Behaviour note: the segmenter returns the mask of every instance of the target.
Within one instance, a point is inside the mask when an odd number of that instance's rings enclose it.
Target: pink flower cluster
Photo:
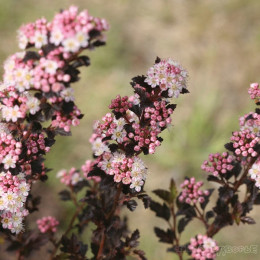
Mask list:
[[[260,134],[260,115],[256,113],[250,112],[250,113],[245,115],[239,119],[240,123],[240,128],[242,131],[247,130],[252,133],[256,134],[259,138]]]
[[[21,142],[16,141],[11,134],[8,134],[4,132],[3,132],[1,133],[0,134],[0,164],[3,164],[5,170],[6,169],[7,170],[11,168],[15,168],[16,166],[17,161],[19,160],[19,156],[21,153],[21,149],[22,145]]]
[[[180,186],[182,190],[180,196],[179,195],[179,200],[180,202],[184,202],[188,204],[196,204],[197,202],[202,203],[205,201],[205,196],[207,196],[209,195],[209,191],[207,190],[201,190],[199,189],[203,186],[203,182],[202,181],[196,182],[194,177],[193,177],[189,179],[187,178]]]
[[[1,172],[0,175],[0,215],[2,227],[6,229],[10,229],[12,233],[18,233],[23,230],[23,226],[22,222],[24,216],[28,215],[28,211],[24,208],[27,197],[29,195],[30,185],[26,182],[25,175],[21,173],[15,176],[14,176],[9,172]]]
[[[57,174],[57,178],[60,178],[61,183],[65,184],[67,186],[73,186],[77,184],[77,183],[83,179],[80,175],[80,174],[75,168],[71,168],[69,171],[65,170],[66,169],[60,170]]]
[[[10,86],[9,87],[5,87],[1,90],[0,91],[0,98],[2,98],[2,104],[1,110],[3,119],[7,122],[17,122],[18,119],[22,118],[24,119],[29,112],[32,116],[33,115],[40,110],[40,101],[36,98],[32,96],[29,92],[18,93],[15,89],[14,87]]]
[[[97,165],[100,168],[108,175],[114,175],[114,182],[121,182],[138,192],[144,184],[147,170],[144,164],[138,156],[142,152],[146,154],[153,154],[158,146],[160,146],[162,139],[158,136],[163,130],[171,124],[171,115],[175,107],[170,101],[171,96],[178,97],[180,93],[187,91],[186,88],[186,81],[187,73],[179,64],[169,59],[165,60],[158,60],[156,64],[148,70],[147,76],[133,78],[132,85],[136,94],[130,98],[118,96],[112,101],[109,107],[113,113],[108,113],[103,117],[101,122],[97,121],[94,126],[94,132],[90,140],[93,152],[96,157]],[[112,152],[111,145],[115,148]],[[134,166],[138,163],[138,167]]]
[[[66,115],[61,113],[62,112],[57,111],[54,113],[54,117],[52,121],[52,126],[64,129],[64,131],[69,132],[70,132],[71,128],[71,126],[75,126],[79,125],[80,121],[79,120],[82,116],[82,115],[79,109],[75,106],[74,105],[73,111]]]
[[[128,101],[128,97],[126,96],[121,98],[121,96],[119,95],[114,99],[112,100],[110,105],[109,106],[110,109],[114,109],[117,113],[125,114],[129,109],[130,108],[132,107],[132,103],[129,103]]]
[[[235,153],[237,157],[237,159],[241,159],[241,157],[246,157],[248,156],[255,157],[257,156],[257,152],[254,149],[255,145],[258,144],[259,140],[259,137],[255,136],[257,135],[253,133],[248,130],[243,130],[245,131],[235,131],[230,139],[233,143],[233,147],[235,148]]]
[[[0,181],[0,219],[2,226],[18,234],[22,229],[22,219],[28,212],[23,208],[33,180],[41,179],[45,173],[43,154],[50,151],[50,146],[55,142],[54,137],[58,134],[67,135],[72,125],[76,127],[83,116],[74,102],[74,92],[70,84],[77,81],[80,72],[77,68],[81,66],[89,66],[89,60],[88,56],[79,56],[82,51],[102,45],[105,41],[103,33],[109,28],[105,20],[90,16],[87,11],[78,12],[78,8],[73,6],[66,10],[62,11],[50,22],[43,18],[29,24],[22,26],[18,32],[19,47],[25,51],[19,52],[12,55],[4,62],[4,68],[3,83],[0,83],[0,111],[1,115],[0,136],[0,164],[2,171]],[[62,181],[68,185],[75,185],[81,178],[76,171],[72,170],[63,175]],[[2,187],[8,187],[7,191]],[[12,174],[17,176],[13,178]],[[24,193],[20,193],[25,189]]]
[[[211,173],[215,176],[222,175],[220,174],[224,174],[228,171],[231,171],[233,168],[232,162],[233,162],[235,158],[227,152],[223,152],[222,154],[218,153],[212,154],[209,155],[208,160],[209,161],[205,160],[201,167],[201,169],[209,173]]]
[[[146,178],[147,173],[147,169],[144,163],[140,158],[136,156],[127,158],[124,153],[115,152],[114,154],[108,153],[104,154],[103,159],[98,163],[98,167],[100,168],[108,174],[114,176],[114,182],[121,182],[126,185],[131,184],[129,188],[135,189],[138,193],[143,185]]]
[[[190,241],[188,248],[191,252],[191,255],[193,259],[201,260],[214,259],[216,258],[216,254],[219,250],[219,248],[216,243],[216,241],[211,238],[204,235],[198,234],[195,238],[191,238]]]
[[[39,229],[41,233],[45,233],[49,232],[54,233],[57,231],[57,226],[59,225],[59,221],[55,220],[57,219],[51,216],[47,216],[37,220],[37,224]]]
[[[72,52],[76,52],[83,48],[87,47],[89,45],[90,37],[90,32],[94,30],[99,31],[103,31],[108,29],[108,23],[103,19],[96,18],[89,15],[88,11],[83,11],[78,14],[78,7],[72,6],[67,10],[61,11],[60,13],[56,14],[52,22],[48,23],[46,19],[43,18],[38,20],[34,23],[31,23],[21,27],[18,34],[19,46],[22,50],[29,46],[33,46],[36,48],[40,48],[44,47],[47,43],[51,43],[55,46],[60,47],[59,49],[67,59]]]
[[[27,153],[28,155],[33,154],[49,152],[51,147],[45,146],[44,134],[40,134],[32,133],[28,138],[26,145],[27,147]],[[28,134],[27,133],[25,130],[24,135]]]
[[[155,131],[158,129],[157,124],[161,128],[165,127],[171,124],[171,120],[170,116],[173,112],[172,108],[166,108],[166,102],[164,101],[160,102],[156,101],[155,103],[154,101],[154,108],[149,107],[145,108],[145,113],[144,115],[145,119],[149,119],[151,120],[150,123],[152,130],[156,130]]]
[[[161,93],[167,90],[169,97],[173,97],[178,98],[179,94],[183,91],[182,90],[186,88],[187,80],[187,73],[177,62],[170,59],[165,59],[167,60],[162,60],[156,64],[148,70],[147,77],[145,81],[148,84],[153,88],[157,87],[159,84],[160,92]]]
[[[254,83],[250,84],[250,89],[249,87],[248,92],[249,94],[251,99],[253,99],[257,102],[259,102],[260,100],[260,91],[259,84],[257,83]]]
[[[6,88],[5,94],[12,90],[12,98],[7,100],[8,102],[3,101],[2,115],[7,122],[11,121],[15,122],[20,118],[25,118],[27,110],[33,115],[40,110],[41,104],[50,103],[53,107],[54,119],[53,126],[63,128],[68,132],[71,125],[79,125],[79,120],[82,116],[75,103],[72,107],[69,112],[64,113],[63,108],[65,103],[74,102],[74,94],[70,84],[78,79],[73,63],[84,49],[93,48],[92,42],[99,40],[105,41],[102,32],[109,28],[105,20],[90,16],[86,10],[79,13],[77,8],[73,6],[65,10],[55,16],[52,22],[48,22],[43,18],[22,27],[19,31],[19,46],[23,49],[33,47],[40,49],[36,52],[24,53],[26,52],[17,53],[8,58],[4,65],[4,83],[1,88],[2,92]],[[33,96],[29,95],[25,90],[32,90],[41,91],[41,95]]]

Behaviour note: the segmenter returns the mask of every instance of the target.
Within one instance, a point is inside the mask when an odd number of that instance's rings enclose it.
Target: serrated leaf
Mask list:
[[[226,149],[232,152],[236,151],[235,150],[234,146],[233,148],[233,143],[231,142],[227,143],[223,146],[226,148]]]
[[[151,198],[146,194],[141,194],[137,196],[139,200],[140,199],[141,199],[144,205],[145,209],[149,207],[150,206]]]
[[[131,200],[124,202],[124,203],[130,211],[134,211],[136,208],[138,204],[137,203],[135,200]]]
[[[173,231],[169,229],[168,229],[165,231],[157,227],[156,228],[155,226],[154,231],[156,235],[159,239],[159,243],[160,242],[172,244],[175,238],[175,235]]]
[[[168,221],[170,218],[170,210],[166,204],[164,202],[163,205],[152,200],[151,199],[150,208],[151,210],[155,212],[157,217],[160,217]]]
[[[218,177],[211,175],[210,174],[207,178],[208,181],[215,182],[222,184],[223,184],[223,180],[222,182]]]
[[[152,192],[155,194],[164,201],[168,203],[169,203],[173,202],[171,194],[169,191],[161,189],[157,189]]]

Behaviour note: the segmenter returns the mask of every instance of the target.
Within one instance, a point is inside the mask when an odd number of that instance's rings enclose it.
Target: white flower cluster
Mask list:
[[[162,60],[156,64],[148,70],[147,75],[147,79],[146,77],[145,82],[151,86],[153,88],[159,86],[162,92],[168,90],[168,96],[171,97],[178,98],[179,95],[182,90],[187,88],[187,78],[188,76],[187,71],[183,69],[181,65],[177,62],[169,58],[170,59]]]
[[[103,155],[103,159],[99,162],[98,166],[104,171],[108,174],[114,176],[114,182],[121,182],[121,180],[123,184],[130,184],[130,188],[135,189],[138,193],[144,184],[147,174],[147,168],[143,161],[138,157],[136,156],[128,158],[122,153],[117,152],[113,153],[106,153]]]
[[[12,233],[16,233],[16,234],[20,233],[23,229],[23,223],[22,223],[24,216],[28,215],[28,211],[24,208],[24,204],[29,194],[30,186],[25,180],[25,176],[22,172],[16,176],[13,176],[9,173],[2,172],[0,175],[0,215],[2,227],[6,229],[10,229]]]
[[[29,113],[33,115],[40,110],[40,100],[31,95],[30,93],[26,91],[21,94],[18,98],[18,99],[20,103],[19,105],[15,105],[13,106],[12,102],[12,98],[17,98],[17,94],[13,91],[11,89],[8,93],[8,94],[10,101],[10,102],[6,100],[6,105],[1,105],[0,109],[2,114],[2,118],[7,122],[16,122],[20,118],[24,118],[27,113]]]

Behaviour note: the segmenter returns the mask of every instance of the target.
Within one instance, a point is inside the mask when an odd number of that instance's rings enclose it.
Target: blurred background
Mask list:
[[[56,12],[73,4],[83,9],[88,9],[91,15],[106,18],[112,28],[107,34],[107,46],[87,54],[91,57],[92,66],[82,69],[82,80],[74,85],[77,104],[85,115],[79,127],[72,129],[73,136],[57,138],[57,142],[47,157],[46,165],[54,170],[49,173],[49,180],[46,185],[37,185],[37,192],[43,196],[41,211],[35,214],[33,218],[51,214],[56,216],[65,226],[74,208],[67,203],[59,202],[57,192],[63,188],[56,178],[56,172],[63,168],[68,169],[74,166],[78,168],[87,160],[91,158],[91,150],[88,141],[91,134],[93,121],[100,118],[108,111],[108,104],[117,94],[128,95],[132,93],[129,83],[132,77],[145,73],[157,56],[164,58],[171,57],[181,63],[189,72],[189,95],[181,96],[173,116],[173,127],[163,133],[164,142],[154,155],[144,157],[149,168],[149,175],[145,187],[148,193],[157,188],[168,188],[170,178],[174,178],[179,185],[185,176],[195,176],[199,179],[206,180],[206,174],[200,170],[200,166],[210,153],[222,152],[224,143],[228,142],[232,131],[239,128],[238,118],[253,109],[253,104],[246,93],[250,83],[260,81],[260,20],[259,16],[260,8],[259,0],[150,0],[40,0],[0,0],[0,60],[2,64],[9,55],[17,51],[16,31],[21,25],[43,16],[50,20]],[[131,214],[130,225],[132,229],[139,228],[141,233],[141,248],[146,252],[148,259],[178,259],[166,251],[167,245],[157,243],[153,230],[154,225],[162,226],[163,221],[154,217],[154,212],[144,210],[140,202],[138,209]],[[260,259],[260,250],[259,223],[256,225],[225,228],[216,238],[221,246],[244,246],[257,245],[258,253],[230,253],[218,259]],[[188,226],[182,241],[186,243],[189,237],[204,231],[198,222]],[[251,213],[252,217],[259,219],[260,213],[258,208]],[[36,253],[38,259],[45,259],[43,254]],[[0,259],[8,260],[13,258],[10,255]],[[1,65],[0,70],[2,75],[3,70]]]

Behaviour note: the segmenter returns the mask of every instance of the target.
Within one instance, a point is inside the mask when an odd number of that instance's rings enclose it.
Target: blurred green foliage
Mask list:
[[[205,173],[200,172],[200,165],[210,152],[222,152],[224,143],[228,141],[232,131],[238,129],[238,117],[254,108],[246,94],[249,83],[259,81],[260,47],[260,21],[259,16],[260,0],[160,0],[112,0],[40,0],[0,0],[0,64],[11,54],[17,51],[16,32],[20,25],[44,16],[49,20],[61,8],[65,9],[73,3],[83,9],[87,8],[92,15],[106,18],[112,28],[107,34],[107,45],[90,54],[92,66],[82,70],[82,80],[75,86],[76,101],[85,115],[79,127],[73,129],[73,136],[58,138],[53,150],[47,155],[47,166],[54,169],[49,174],[49,187],[36,187],[44,195],[43,208],[39,214],[55,214],[65,223],[69,219],[64,217],[70,214],[71,207],[64,209],[64,204],[60,205],[56,194],[62,187],[55,178],[56,173],[60,168],[80,167],[86,159],[92,158],[88,140],[91,134],[93,121],[99,118],[108,111],[107,104],[119,93],[124,96],[132,93],[129,82],[133,76],[145,73],[156,57],[171,57],[177,60],[188,70],[190,77],[189,86],[190,94],[181,97],[173,116],[173,127],[163,134],[164,142],[155,155],[145,158],[150,170],[146,186],[148,192],[155,188],[168,186],[169,180],[173,176],[179,184],[185,175],[205,179]],[[142,210],[142,205],[131,216],[130,224],[133,228],[139,226],[142,236],[141,246],[147,253],[148,259],[173,259],[171,255],[165,252],[165,246],[156,242],[156,238],[152,235],[155,219],[152,212]],[[221,245],[258,245],[260,251],[260,239],[254,226],[228,228],[216,237]],[[255,254],[228,254],[224,259],[260,259]],[[200,231],[199,225],[193,225],[185,238]],[[259,216],[259,212],[254,211],[252,215]],[[242,232],[249,236],[240,236]]]

